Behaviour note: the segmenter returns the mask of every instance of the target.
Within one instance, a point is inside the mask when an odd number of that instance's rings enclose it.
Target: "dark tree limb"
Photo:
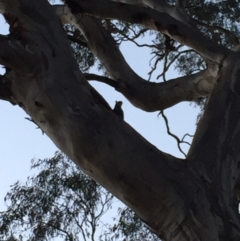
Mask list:
[[[184,138],[181,139],[176,135],[171,132],[168,120],[165,114],[164,115],[164,111],[162,111],[158,114],[161,114],[162,118],[163,117],[167,130],[168,135],[169,135],[175,139],[176,140],[179,151],[186,157],[186,153],[182,150],[181,145],[182,144],[188,144],[190,143],[186,142],[183,140]]]
[[[88,47],[87,43],[82,41],[81,41],[75,37],[69,34],[67,36],[70,41],[74,43],[79,44],[81,46]]]
[[[79,20],[76,16],[73,21],[80,30],[82,31],[88,42],[89,47],[102,63],[105,67],[112,78],[118,82],[117,91],[121,92],[133,105],[147,111],[151,111],[162,110],[182,101],[198,99],[202,94],[205,95],[209,93],[209,87],[214,84],[215,77],[208,76],[209,74],[207,70],[194,75],[184,77],[163,83],[154,83],[144,80],[135,73],[126,62],[113,38],[97,19],[84,16],[81,16]],[[168,89],[171,93],[171,98],[169,99]],[[176,88],[176,91],[172,91],[172,88]],[[61,16],[61,13],[57,13]],[[205,79],[208,75],[207,80]],[[202,84],[206,82],[206,84]]]
[[[186,5],[186,0],[176,0],[176,7],[184,9]]]
[[[0,75],[0,99],[3,100],[8,101],[12,103],[13,103],[11,96],[12,96],[11,92],[11,88],[7,82],[5,81],[4,80],[4,76]]]
[[[192,48],[203,56],[210,59],[216,63],[220,64],[221,62],[229,52],[227,48],[219,45],[207,38],[197,29],[187,25],[176,19],[165,12],[161,12],[148,8],[136,5],[125,4],[106,0],[93,0],[89,1],[73,0],[65,0],[65,2],[70,8],[73,12],[73,14],[80,14],[87,13],[93,16],[103,18],[117,19],[122,21],[126,21],[132,23],[137,23],[141,24],[150,29],[154,29],[163,33],[187,46]]]
[[[118,86],[118,82],[110,78],[103,76],[102,76],[95,74],[88,73],[84,73],[85,78],[90,81],[93,80],[101,82],[109,85],[110,86],[115,88],[116,90]]]

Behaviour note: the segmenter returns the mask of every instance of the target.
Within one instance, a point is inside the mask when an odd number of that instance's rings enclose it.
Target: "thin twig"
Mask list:
[[[172,133],[170,129],[167,117],[165,115],[163,110],[158,113],[161,114],[165,122],[165,123],[167,130],[168,135],[169,135],[175,139],[176,140],[179,151],[186,157],[186,155],[184,151],[182,150],[181,145],[182,144],[186,144],[190,145],[190,143],[186,141],[184,141],[184,138],[187,136],[193,137],[193,136],[189,134],[185,134],[181,140],[180,140],[178,136]]]

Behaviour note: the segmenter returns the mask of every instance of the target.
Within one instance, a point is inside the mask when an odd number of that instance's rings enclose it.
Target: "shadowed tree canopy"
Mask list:
[[[31,168],[35,170],[39,170],[38,174],[27,178],[27,182],[23,184],[17,182],[11,186],[11,190],[6,194],[5,201],[7,206],[7,210],[0,213],[0,240],[6,240],[13,241],[14,239],[23,241],[28,240],[34,241],[53,240],[78,241],[103,241],[126,240],[157,241],[161,240],[149,231],[147,227],[143,223],[130,209],[125,207],[118,201],[107,191],[86,175],[70,160],[62,153],[57,152],[53,158],[41,160],[32,160]],[[114,206],[115,211],[110,214],[107,212]],[[108,218],[104,217],[106,213]]]
[[[81,169],[137,213],[142,220],[163,240],[172,241],[192,240],[225,241],[240,241],[240,222],[238,208],[240,197],[240,113],[239,109],[240,97],[240,88],[239,1],[209,1],[179,0],[175,1],[149,0],[65,0],[62,5],[51,6],[47,0],[30,1],[26,0],[0,0],[0,10],[10,26],[10,33],[6,36],[0,35],[0,63],[6,67],[6,72],[0,79],[0,98],[22,108],[62,151],[68,155]],[[190,149],[185,159],[180,159],[159,150],[141,136],[111,109],[105,99],[87,81],[97,80],[111,86],[126,97],[131,104],[147,112],[159,111],[163,114],[165,109],[183,101],[196,101],[207,98],[204,107],[204,113],[199,123]],[[125,60],[118,46],[125,41],[130,41],[141,47],[149,47],[152,52],[151,69],[149,73],[149,79],[145,79],[135,73]],[[166,73],[172,65],[182,74],[177,79],[166,79]],[[144,35],[150,36],[152,41],[139,44],[138,39]],[[89,73],[90,66],[99,65],[99,75]]]

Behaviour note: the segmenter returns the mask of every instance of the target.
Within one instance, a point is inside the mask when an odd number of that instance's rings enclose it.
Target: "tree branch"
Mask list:
[[[71,42],[79,44],[80,46],[89,47],[86,45],[88,44],[78,39],[73,36],[68,34],[67,36],[68,38]]]
[[[17,39],[18,38],[26,38],[25,33],[20,32],[19,34],[14,33],[14,34],[10,32],[10,34],[6,36],[2,35],[0,35],[0,64],[6,66],[9,71],[7,71],[8,76],[5,77],[11,78],[10,77],[11,73],[11,69],[21,69],[21,72],[24,72],[29,74],[31,71],[32,75],[36,70],[37,72],[37,63],[29,46],[25,41]],[[19,60],[24,59],[25,58],[31,58],[32,62],[27,65],[22,61]],[[14,30],[9,30],[12,31]]]
[[[173,10],[173,6],[169,4],[164,1],[160,0],[114,0],[114,2],[129,4],[137,6],[148,6],[148,7],[156,10],[160,12],[165,12],[169,13]]]
[[[90,80],[95,80],[100,82],[108,84],[110,86],[114,87],[116,89],[118,86],[118,82],[114,80],[107,77],[94,74],[85,73],[84,75],[87,80],[92,81]]]
[[[65,3],[73,10],[73,14],[87,13],[97,17],[104,18],[117,19],[122,21],[126,21],[132,23],[137,23],[142,24],[147,27],[161,32],[169,36],[179,42],[191,48],[192,48],[203,56],[219,64],[220,64],[225,57],[229,52],[229,50],[222,46],[218,45],[203,35],[201,32],[194,28],[181,22],[181,21],[174,18],[168,14],[164,12],[159,12],[155,10],[140,6],[136,6],[128,4],[114,2],[106,0],[92,0],[88,1],[74,0],[66,0]]]
[[[120,92],[135,106],[146,111],[153,111],[165,109],[182,101],[191,101],[196,99],[203,95],[209,94],[216,80],[216,77],[211,77],[211,74],[207,70],[190,76],[183,77],[163,83],[154,83],[146,81],[137,75],[126,62],[119,49],[114,39],[98,20],[90,17],[82,16],[80,21],[77,18],[73,21],[78,25],[76,25],[82,32],[87,40],[89,46],[92,51],[100,60],[107,70],[109,74],[118,84],[116,90]]]
[[[233,43],[234,44],[236,45],[239,44],[239,40],[237,36],[232,32],[222,27],[215,25],[212,26],[207,24],[196,19],[192,19],[192,21],[193,21],[197,24],[205,27],[210,30],[217,30],[222,33],[226,35],[227,36],[229,36]]]
[[[8,101],[12,103],[13,103],[12,99],[11,98],[11,89],[8,83],[7,84],[5,80],[4,82],[4,76],[0,75],[0,99],[3,100]]]
[[[186,0],[176,0],[176,7],[184,9],[186,5]]]
[[[188,142],[184,141],[184,137],[187,135],[188,135],[190,134],[185,134],[183,138],[180,141],[180,138],[176,135],[171,132],[169,125],[168,120],[165,114],[164,115],[164,111],[162,111],[158,114],[161,114],[164,120],[167,130],[168,135],[169,135],[175,139],[177,143],[179,151],[186,157],[186,153],[182,150],[181,145],[182,144],[186,144],[191,145]]]

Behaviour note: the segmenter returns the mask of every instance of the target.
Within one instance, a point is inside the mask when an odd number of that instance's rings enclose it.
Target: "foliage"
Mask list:
[[[109,236],[111,237],[110,241],[111,240],[119,239],[119,237],[123,237],[123,241],[146,241],[160,241],[160,240],[156,235],[149,231],[149,230],[146,225],[144,225],[142,221],[140,219],[131,209],[127,208],[119,208],[119,212],[120,218],[118,218],[117,223],[113,225],[113,226],[109,228],[110,232],[111,233],[105,234],[108,238],[106,239],[109,240]]]
[[[96,61],[96,59],[92,52],[89,49],[87,45],[87,43],[84,37],[79,30],[78,30],[72,25],[68,24],[64,26],[64,27],[70,41],[73,51],[75,58],[76,59],[80,69],[83,73],[86,72],[88,72],[91,67],[93,67]]]
[[[112,204],[116,201],[112,195],[90,178],[83,173],[77,166],[62,153],[57,152],[53,158],[41,160],[32,160],[32,169],[40,169],[38,174],[28,178],[26,183],[23,185],[18,182],[15,183],[5,197],[5,201],[7,205],[7,211],[1,212],[0,219],[0,240],[7,240],[20,235],[25,240],[37,241],[48,240],[53,240],[57,237],[67,241],[86,240],[100,240],[104,241],[113,240],[131,240],[136,240],[142,236],[141,240],[151,240],[147,237],[153,236],[137,216],[127,208],[119,208],[119,217],[115,217],[112,224],[104,224],[101,219],[107,211],[112,208]],[[95,239],[98,234],[99,239]]]

